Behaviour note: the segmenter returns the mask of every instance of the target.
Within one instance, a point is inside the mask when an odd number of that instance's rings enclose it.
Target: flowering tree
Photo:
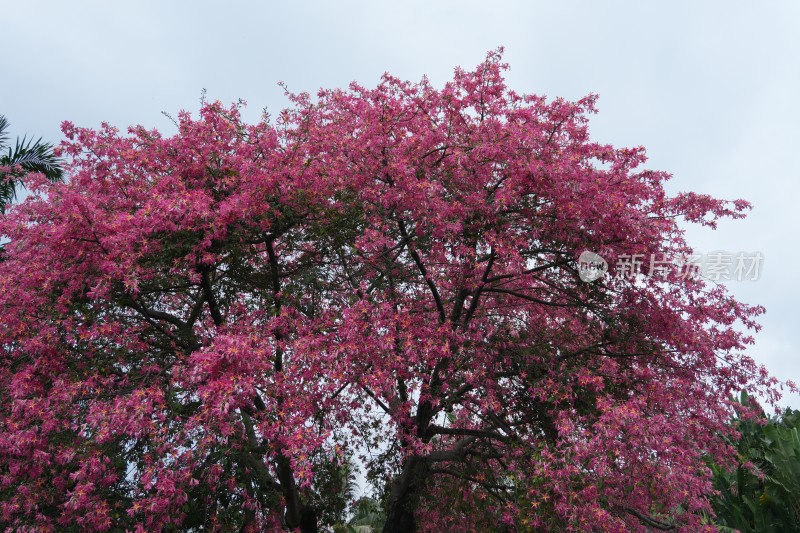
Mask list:
[[[517,94],[505,87],[500,53],[492,53],[473,73],[460,70],[442,90],[385,76],[379,86],[289,96],[293,105],[273,122],[244,125],[236,106],[204,105],[197,120],[183,112],[171,138],[138,127],[123,135],[106,124],[97,132],[65,124],[68,184],[28,179],[33,195],[0,218],[0,233],[11,239],[0,267],[0,390],[0,522],[15,529],[214,529],[318,531],[326,502],[320,479],[348,453],[360,453],[369,478],[385,491],[386,532],[416,531],[700,529],[709,510],[709,457],[723,465],[731,458],[728,397],[742,386],[774,396],[774,382],[742,352],[760,309],[736,302],[723,289],[673,269],[643,267],[639,275],[582,282],[576,259],[586,249],[613,263],[620,257],[680,257],[690,252],[675,219],[713,226],[718,217],[740,217],[748,205],[694,194],[665,195],[665,173],[641,169],[643,149],[618,149],[589,140],[586,123],[596,98],[570,102]]]

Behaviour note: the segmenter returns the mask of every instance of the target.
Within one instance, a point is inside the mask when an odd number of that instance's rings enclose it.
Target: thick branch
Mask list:
[[[575,307],[571,304],[563,304],[540,299],[518,291],[509,289],[504,289],[496,287],[484,288],[484,292],[490,292],[507,294],[529,301],[549,306],[562,307]]]
[[[385,412],[391,416],[392,412],[386,404],[381,400],[367,387],[363,385],[359,385],[369,397],[378,404],[379,407]]]
[[[499,274],[486,279],[485,280],[486,282],[491,283],[502,280],[517,277],[521,275],[527,275],[543,271],[555,267],[568,265],[570,261],[564,260],[558,260],[560,261],[551,262],[528,269],[518,273],[513,273]]]
[[[456,472],[443,468],[432,468],[428,471],[432,474],[440,474],[447,475],[468,481],[478,484],[487,489],[509,491],[514,490],[514,486],[492,483],[464,473]]]
[[[277,491],[282,491],[283,489],[279,483],[274,480],[263,461],[253,455],[253,450],[258,448],[257,438],[255,432],[253,423],[249,414],[242,412],[242,420],[248,439],[248,449],[243,450],[241,454],[254,473],[259,483],[262,487]]]
[[[472,436],[468,436],[458,441],[450,450],[440,450],[434,451],[425,456],[418,457],[420,459],[429,462],[442,462],[463,461],[467,454],[467,450],[468,446],[475,442],[478,437]]]
[[[630,507],[620,507],[623,511],[634,516],[646,525],[662,531],[668,531],[676,529],[678,525],[657,520],[642,513]]]
[[[140,314],[145,320],[149,324],[161,333],[180,346],[182,346],[190,350],[194,350],[200,347],[196,342],[188,342],[178,337],[171,331],[155,320],[152,311],[145,308],[138,302],[132,298],[128,298],[127,301],[128,306]]]
[[[281,287],[280,282],[280,271],[278,259],[274,247],[274,241],[270,239],[265,242],[269,260],[270,272],[270,277],[273,293],[273,312],[276,317],[280,316],[281,308],[282,304],[280,294]],[[283,353],[279,346],[275,351],[274,367],[276,372],[282,372],[283,366]],[[274,334],[276,340],[280,342],[284,339],[284,335],[279,329],[275,329]]]
[[[214,323],[218,328],[222,325],[224,321],[217,302],[213,292],[209,275],[209,271],[207,267],[200,267],[201,279],[201,287],[203,291],[204,298],[208,304],[210,313]]]
[[[464,324],[466,327],[469,323],[477,308],[481,295],[486,283],[488,282],[488,277],[493,267],[496,257],[495,249],[492,246],[488,258],[487,265],[482,276],[482,285],[474,293],[464,320]]]
[[[405,224],[401,219],[397,220],[400,232],[406,242],[406,247],[429,288],[433,297],[439,314],[440,322],[444,323],[446,319],[446,313],[439,293],[435,283],[431,280],[418,252],[412,246],[411,240],[407,231]]]
[[[497,432],[485,429],[471,429],[467,428],[445,427],[433,425],[428,428],[434,434],[464,436],[473,436],[482,438],[486,438],[503,441],[509,441],[508,437]]]

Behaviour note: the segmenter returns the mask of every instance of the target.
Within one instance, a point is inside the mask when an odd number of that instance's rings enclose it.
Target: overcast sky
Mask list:
[[[717,232],[690,230],[690,239],[698,252],[762,252],[764,259],[759,279],[728,284],[739,299],[768,308],[751,355],[779,378],[800,381],[797,350],[800,345],[800,256],[797,155],[800,139],[800,1],[771,2],[705,1],[636,2],[368,1],[267,2],[149,1],[108,2],[23,0],[1,4],[4,52],[0,59],[0,112],[9,118],[12,134],[30,133],[58,143],[63,119],[94,128],[103,120],[122,128],[135,123],[169,132],[175,130],[160,111],[197,110],[202,88],[210,98],[230,102],[242,98],[250,102],[245,116],[254,121],[265,106],[274,112],[288,105],[276,83],[284,80],[292,91],[344,86],[353,80],[374,86],[384,71],[416,82],[425,73],[437,86],[446,82],[455,66],[474,67],[490,49],[505,45],[509,85],[519,92],[576,98],[598,92],[600,113],[592,119],[593,138],[621,146],[645,145],[650,155],[648,167],[673,173],[669,191],[690,190],[752,201],[754,209],[746,220],[723,222]],[[800,407],[800,395],[785,399],[791,406]]]

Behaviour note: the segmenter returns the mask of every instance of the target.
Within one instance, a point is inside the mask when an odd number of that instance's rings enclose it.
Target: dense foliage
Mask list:
[[[343,458],[356,453],[383,504],[386,531],[702,530],[712,489],[708,459],[725,466],[733,459],[730,394],[745,387],[774,398],[773,381],[743,353],[760,308],[738,303],[722,288],[673,268],[645,269],[635,276],[607,276],[588,284],[581,280],[576,260],[584,249],[598,253],[613,265],[622,257],[676,258],[689,254],[678,219],[713,226],[718,217],[740,217],[748,205],[690,193],[669,197],[663,187],[666,173],[643,169],[644,149],[619,149],[589,140],[587,125],[596,97],[571,102],[515,93],[505,86],[500,54],[491,54],[474,72],[459,70],[442,89],[385,76],[379,85],[288,96],[293,104],[273,121],[243,124],[237,106],[203,105],[198,118],[182,113],[172,137],[136,126],[123,135],[108,124],[96,131],[65,124],[68,184],[28,178],[32,195],[0,218],[0,233],[10,239],[0,272],[0,523],[15,530],[271,530],[299,528],[306,533],[342,521]]]
[[[733,421],[740,434],[736,443],[739,463],[736,468],[728,468],[712,465],[714,472],[714,487],[721,492],[713,501],[713,508],[717,516],[716,524],[747,533],[762,533],[800,531],[800,412],[789,409],[777,417],[768,417],[763,413],[756,417],[745,415]],[[741,400],[742,405],[752,404],[753,400],[743,393]]]

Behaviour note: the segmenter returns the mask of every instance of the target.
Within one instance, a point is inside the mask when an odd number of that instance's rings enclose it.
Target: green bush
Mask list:
[[[711,502],[717,516],[716,524],[723,531],[738,530],[743,533],[756,532],[762,533],[800,531],[800,411],[788,409],[778,417],[769,417],[765,415],[756,420],[738,417],[733,421],[741,436],[736,446],[739,453],[739,465],[733,470],[726,470],[715,464],[711,465],[714,476],[714,487],[719,493]],[[754,403],[745,392],[739,401],[745,405]]]

